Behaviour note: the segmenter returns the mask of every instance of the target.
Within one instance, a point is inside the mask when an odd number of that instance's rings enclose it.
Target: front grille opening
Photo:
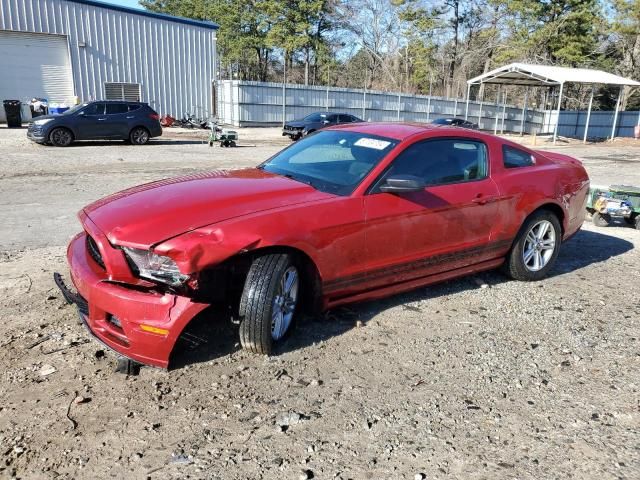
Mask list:
[[[123,332],[122,324],[121,323],[119,319],[115,316],[111,314],[107,314],[107,318],[106,319],[109,324],[110,324],[119,331]]]
[[[94,261],[100,266],[104,269],[105,265],[98,247],[93,238],[89,235],[87,235],[87,248],[88,252]]]

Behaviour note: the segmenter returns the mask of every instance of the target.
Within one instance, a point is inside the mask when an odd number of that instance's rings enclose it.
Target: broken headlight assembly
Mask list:
[[[177,264],[170,257],[159,255],[151,251],[126,247],[122,247],[125,254],[129,261],[130,265],[134,271],[139,277],[150,280],[163,283],[173,287],[177,287],[182,285],[189,279],[189,275],[182,274],[179,270]]]

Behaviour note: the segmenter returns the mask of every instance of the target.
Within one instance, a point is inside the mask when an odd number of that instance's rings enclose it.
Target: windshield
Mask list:
[[[67,115],[72,114],[87,106],[88,104],[89,103],[84,103],[82,104],[76,105],[72,107],[68,110],[62,113],[62,115]]]
[[[398,142],[397,140],[355,132],[325,130],[306,137],[280,152],[259,167],[269,172],[285,176],[310,185],[319,190],[339,195],[349,195],[364,178]]]
[[[444,118],[440,118],[435,120],[432,122],[434,124],[445,125],[453,123],[453,119]]]

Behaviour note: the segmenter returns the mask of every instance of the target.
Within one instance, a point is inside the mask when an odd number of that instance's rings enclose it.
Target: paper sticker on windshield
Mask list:
[[[357,146],[379,150],[383,150],[390,145],[390,142],[382,140],[370,138],[361,138],[354,143],[355,146]]]

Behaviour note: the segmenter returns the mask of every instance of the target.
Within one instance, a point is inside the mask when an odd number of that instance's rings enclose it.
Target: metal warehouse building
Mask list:
[[[0,121],[6,120],[1,100],[16,99],[27,103],[33,98],[45,98],[51,103],[72,104],[76,95],[82,101],[98,99],[140,100],[148,103],[159,112],[181,117],[186,111],[202,116],[213,111],[214,83],[216,76],[216,24],[121,7],[91,0],[0,0]],[[29,110],[23,107],[23,116]]]

